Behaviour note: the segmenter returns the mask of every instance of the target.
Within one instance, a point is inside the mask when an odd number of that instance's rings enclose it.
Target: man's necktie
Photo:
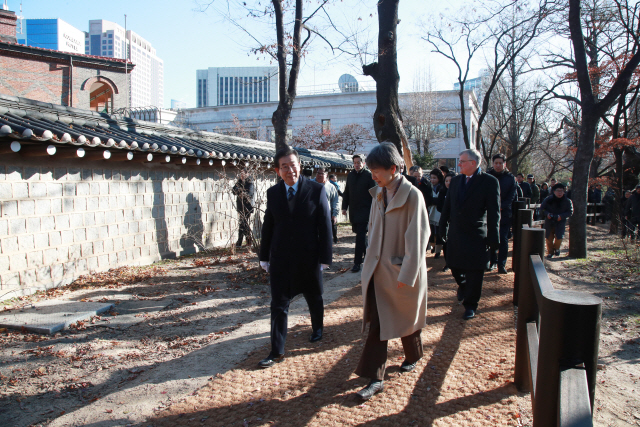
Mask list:
[[[468,176],[466,178],[466,183],[467,185],[472,177]]]
[[[288,201],[291,201],[293,199],[294,195],[294,189],[291,187],[289,187],[288,192]]]

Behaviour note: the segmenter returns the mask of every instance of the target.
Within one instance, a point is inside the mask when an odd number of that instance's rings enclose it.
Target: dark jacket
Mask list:
[[[547,187],[547,189],[542,189],[541,187],[540,192],[540,202],[544,201],[544,199],[550,195],[550,191]]]
[[[517,198],[517,191],[518,185],[513,174],[506,170],[506,169],[499,173],[492,168],[487,171],[487,172],[498,179],[500,188],[500,195],[501,203],[500,201],[501,219],[511,218],[512,214],[512,209],[513,203]]]
[[[528,182],[524,181],[522,183],[518,183],[518,184],[521,189],[523,194],[522,197],[531,199],[532,197],[531,187],[530,186]]]
[[[629,221],[636,222],[640,221],[640,196],[635,190],[627,200],[625,206],[625,216],[628,217]]]
[[[445,200],[439,224],[439,232],[447,244],[446,260],[448,267],[466,270],[481,270],[485,268],[489,260],[489,247],[497,249],[499,245],[500,199],[500,189],[498,180],[491,175],[479,170],[466,185],[466,177],[462,174],[452,178],[447,196]]]
[[[249,214],[253,212],[254,196],[254,183],[249,179],[243,180],[239,178],[232,189],[232,193],[237,196],[236,201],[236,207],[237,211],[242,213]]]
[[[262,231],[262,236],[259,259],[270,263],[269,271],[272,296],[274,300],[282,296],[291,298],[300,293],[319,295],[323,293],[322,275],[320,269],[320,264],[332,264],[332,238],[331,215],[324,185],[312,181],[301,175],[298,190],[295,196],[293,212],[289,212],[285,183],[281,181],[267,190],[267,202]]]
[[[349,218],[351,223],[368,223],[372,200],[369,189],[376,186],[376,182],[372,180],[371,172],[363,168],[360,172],[352,171],[348,173],[345,189],[343,193],[342,210],[349,210]]]
[[[529,184],[531,192],[531,204],[538,204],[540,201],[540,190],[536,183],[534,182],[531,184]]]
[[[423,196],[426,208],[427,207],[433,204],[432,198],[433,198],[432,190],[432,186],[429,180],[428,180],[423,177],[418,183],[417,187]]]
[[[442,212],[442,211],[448,191],[447,186],[443,185],[438,194],[438,199],[436,203],[436,208],[438,212]]]
[[[555,235],[557,239],[562,239],[564,235],[566,225],[566,221],[573,213],[573,205],[571,200],[565,196],[558,198],[552,194],[543,201],[540,208],[545,220],[544,226],[545,230],[545,237],[549,238],[551,231],[555,229]],[[551,220],[547,217],[551,215]],[[559,217],[561,220],[557,221]]]

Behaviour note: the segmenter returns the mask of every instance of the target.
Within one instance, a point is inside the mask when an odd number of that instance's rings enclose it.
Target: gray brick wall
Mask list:
[[[96,162],[44,159],[30,160],[11,155],[0,161],[0,300],[70,283],[78,276],[93,271],[102,271],[118,266],[147,264],[162,258],[177,256],[196,252],[196,245],[186,236],[189,228],[202,231],[202,238],[208,247],[225,246],[235,241],[237,229],[235,199],[229,191],[235,180],[235,170],[224,171],[213,167],[185,167],[117,162]],[[272,173],[257,183],[258,194],[263,194],[276,180]]]

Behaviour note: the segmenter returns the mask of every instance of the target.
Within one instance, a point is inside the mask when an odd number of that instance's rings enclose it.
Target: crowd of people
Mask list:
[[[365,401],[384,389],[388,339],[401,338],[405,356],[399,370],[406,372],[412,371],[423,355],[421,331],[426,325],[427,307],[427,258],[430,250],[434,259],[445,257],[444,271],[450,271],[457,285],[456,299],[464,306],[463,320],[473,319],[477,314],[485,272],[497,271],[506,275],[513,202],[519,197],[528,197],[532,203],[540,203],[539,214],[544,220],[548,259],[559,256],[567,220],[573,213],[573,205],[563,184],[553,179],[538,186],[533,175],[513,174],[507,169],[505,154],[494,154],[490,168],[483,170],[481,154],[473,148],[459,154],[458,174],[444,166],[431,169],[427,178],[419,166],[413,166],[406,172],[404,161],[393,143],[377,144],[366,157],[357,153],[352,157],[354,169],[347,175],[344,189],[340,188],[335,175],[328,175],[324,168],[315,169],[315,180],[302,175],[298,152],[289,147],[278,151],[274,158],[274,168],[281,181],[268,189],[259,253],[260,266],[270,275],[271,297],[271,351],[258,365],[262,368],[269,368],[284,358],[289,304],[295,296],[302,294],[309,307],[311,322],[310,342],[322,340],[324,312],[322,271],[331,266],[333,245],[338,242],[337,227],[339,197],[343,215],[347,214],[355,237],[355,251],[352,272],[361,274],[363,301],[363,333],[370,326],[356,373],[370,382],[356,394]],[[240,231],[238,245],[242,243],[253,207],[248,201],[254,194],[253,183],[242,174],[234,188],[240,220]],[[640,223],[640,184],[632,194],[625,194],[624,216],[633,236]]]

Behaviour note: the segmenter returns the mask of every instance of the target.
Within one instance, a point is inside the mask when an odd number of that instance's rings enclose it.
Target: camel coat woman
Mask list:
[[[422,194],[404,177],[399,175],[400,182],[395,195],[391,198],[385,211],[383,196],[383,188],[377,187],[368,190],[373,198],[369,222],[369,244],[362,270],[362,285],[364,305],[363,312],[363,333],[367,323],[371,323],[370,333],[361,362],[356,371],[357,375],[379,380],[383,379],[386,362],[386,341],[393,338],[402,338],[408,363],[415,363],[422,355],[422,346],[420,340],[420,331],[426,324],[427,300],[427,270],[425,254],[430,234],[429,220]],[[372,355],[378,350],[367,350],[370,340],[376,340],[383,343],[384,354]],[[374,324],[379,326],[379,336],[374,337],[378,330],[374,330]],[[407,346],[416,348],[410,356]],[[399,287],[399,282],[407,286]]]

